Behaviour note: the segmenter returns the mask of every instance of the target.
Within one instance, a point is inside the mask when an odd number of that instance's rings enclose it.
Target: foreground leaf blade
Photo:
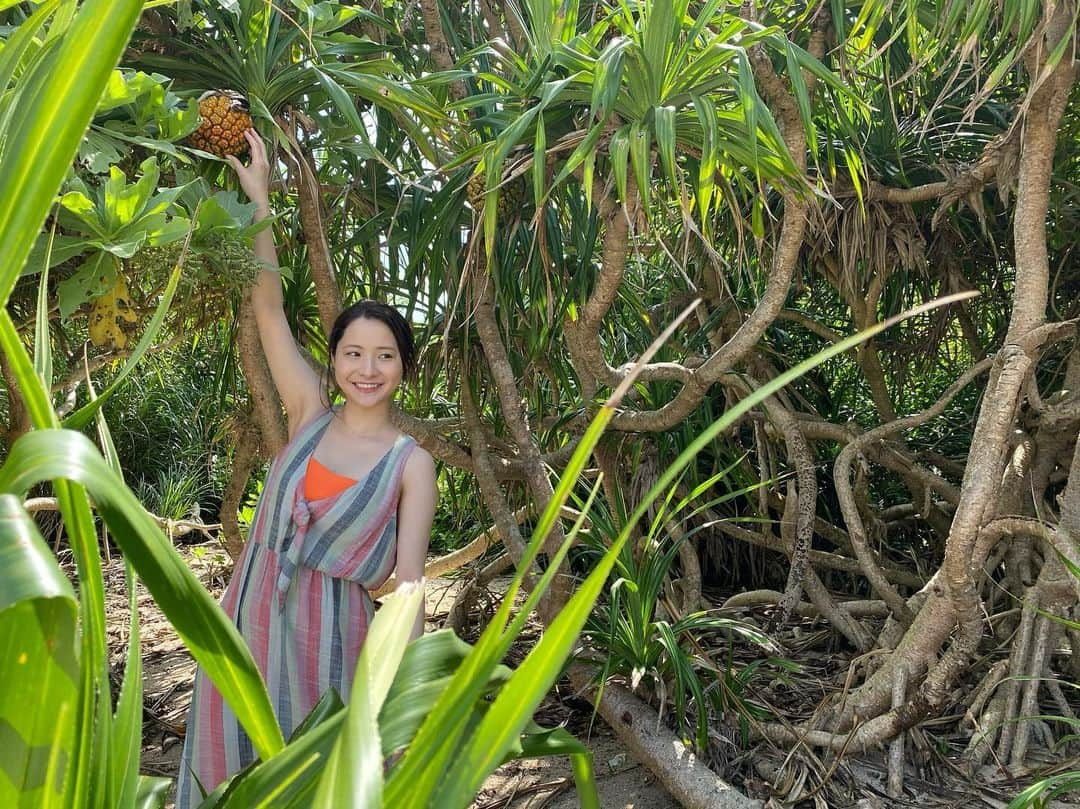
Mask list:
[[[66,479],[79,482],[90,492],[111,533],[149,591],[189,649],[233,709],[261,758],[266,759],[281,749],[284,743],[264,684],[250,654],[236,628],[200,583],[141,505],[110,468],[93,445],[81,434],[66,430],[37,430],[16,441],[6,463],[0,469],[1,490],[23,492],[43,480]]]
[[[5,684],[0,690],[0,806],[50,809],[62,806],[64,782],[72,761],[76,703],[78,698],[78,666],[76,658],[76,602],[74,592],[17,496],[0,495],[0,682]]]

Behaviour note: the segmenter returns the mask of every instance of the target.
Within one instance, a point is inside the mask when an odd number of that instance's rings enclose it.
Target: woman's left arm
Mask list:
[[[396,580],[399,587],[405,582],[420,582],[423,577],[437,497],[434,460],[429,452],[418,446],[412,450],[404,468],[400,498],[398,507]],[[423,605],[418,614],[410,639],[415,639],[423,633],[425,613]]]

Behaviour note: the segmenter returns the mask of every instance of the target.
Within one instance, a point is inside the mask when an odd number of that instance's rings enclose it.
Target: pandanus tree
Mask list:
[[[276,142],[288,178],[278,186],[276,236],[293,277],[286,289],[298,334],[317,362],[325,351],[310,323],[331,319],[344,298],[373,293],[401,303],[423,330],[423,369],[400,422],[443,462],[456,486],[471,472],[506,552],[479,576],[514,562],[527,588],[550,583],[539,608],[546,626],[565,630],[575,582],[561,555],[575,528],[553,519],[587,448],[603,477],[600,508],[589,541],[606,536],[635,546],[619,569],[658,578],[658,590],[623,600],[616,586],[598,615],[611,620],[629,603],[649,605],[637,624],[653,680],[681,695],[673,733],[655,720],[665,703],[633,676],[590,690],[606,669],[595,653],[568,669],[623,740],[686,805],[748,804],[700,763],[724,758],[701,729],[726,709],[693,683],[728,676],[700,654],[699,635],[718,623],[698,614],[710,556],[732,561],[723,573],[754,589],[731,603],[772,603],[778,629],[794,615],[817,615],[835,641],[869,660],[815,718],[791,727],[743,710],[744,735],[847,752],[866,750],[964,702],[978,721],[966,757],[1023,767],[1041,697],[1067,704],[1052,676],[1077,655],[1077,636],[1052,619],[1075,611],[1078,536],[1076,278],[1072,255],[1075,5],[1063,2],[742,4],[677,0],[420,3],[410,4],[187,4],[148,11],[127,59],[158,78],[128,75],[83,148],[83,166],[107,173],[117,140],[137,138],[168,167],[191,116],[169,94],[229,88],[246,94],[258,127]],[[78,259],[114,264],[191,229],[190,253],[200,255],[198,216],[243,238],[244,208],[181,170],[176,184],[190,183],[165,221],[131,216],[104,232],[78,195],[69,197],[52,241],[54,277],[78,277]],[[283,440],[280,413],[250,333],[236,336],[252,404],[240,436],[256,430],[266,454]],[[965,289],[982,294],[849,347],[843,339],[920,302]],[[770,387],[789,368],[827,345],[845,350],[781,394]],[[394,798],[417,773],[436,782],[451,759],[443,738],[438,771],[409,756],[385,788]],[[767,590],[737,564],[744,545],[783,561]],[[232,520],[254,460],[249,438],[239,440],[226,522]],[[694,492],[710,500],[683,518],[660,506],[642,519],[660,478],[682,509]],[[633,363],[691,301],[700,304],[641,368]],[[679,482],[662,471],[689,446],[700,454]],[[755,404],[722,434],[715,426],[748,396]],[[610,434],[599,440],[588,424],[600,412]],[[33,311],[37,283],[13,307]],[[595,619],[588,634],[597,651],[606,649]],[[141,113],[150,137],[129,130]],[[615,636],[606,648],[632,660]],[[693,735],[699,758],[677,739]],[[533,564],[543,538],[548,564]],[[836,590],[872,597],[843,602]],[[544,521],[518,523],[548,507]]]
[[[488,364],[500,426],[526,467],[558,463],[558,451],[574,441],[574,410],[551,422],[568,432],[530,426],[530,393],[538,408],[561,386],[578,408],[620,381],[635,338],[620,326],[648,328],[665,309],[644,287],[669,257],[665,298],[678,272],[707,304],[697,335],[683,328],[668,359],[642,370],[637,399],[615,414],[612,429],[633,433],[670,431],[716,397],[743,396],[817,340],[833,341],[916,299],[957,289],[983,288],[986,297],[905,329],[926,367],[944,368],[931,386],[910,394],[895,385],[884,364],[898,344],[867,344],[834,370],[868,392],[852,421],[839,397],[769,398],[754,425],[753,454],[765,480],[789,468],[795,480],[760,499],[761,517],[780,517],[782,531],[719,527],[729,537],[778,550],[791,561],[779,615],[790,616],[802,594],[856,650],[883,652],[826,720],[795,729],[765,724],[758,731],[785,744],[803,740],[839,751],[867,749],[946,709],[984,639],[1016,636],[1007,661],[978,671],[968,693],[985,715],[967,753],[972,764],[982,761],[996,739],[1000,758],[1022,765],[1041,686],[1061,627],[1045,614],[1072,610],[1077,593],[1059,554],[1075,557],[1075,353],[1069,315],[1060,313],[1072,266],[1061,253],[1052,301],[1046,223],[1058,135],[1074,78],[1075,10],[1059,4],[885,4],[744,7],[733,17],[711,5],[645,2],[632,4],[526,3],[499,13],[482,3],[489,46],[452,50],[439,3],[423,3],[430,50],[472,123],[491,143],[478,151],[488,197],[470,232],[471,318]],[[880,636],[829,595],[820,565],[856,571],[889,616]],[[972,384],[986,384],[972,432],[950,437],[951,453],[936,451],[933,422]],[[884,532],[901,532],[932,548],[939,568],[911,577],[870,543]],[[522,176],[533,185],[532,233],[506,227],[495,202]],[[984,626],[983,608],[1001,582],[1025,604],[1020,622]],[[484,479],[500,465],[483,465],[495,441],[478,442],[474,432],[473,458]],[[622,480],[617,457],[601,448],[596,457],[610,484]],[[513,538],[509,512],[489,482],[484,496]],[[824,540],[836,545],[854,565],[812,548]],[[528,361],[549,365],[562,354],[561,371],[531,374]],[[527,483],[534,498],[546,496],[543,476],[533,472]],[[514,118],[506,116],[520,87],[532,90]],[[821,458],[835,458],[831,479],[819,480]],[[565,257],[589,259],[570,275]],[[569,219],[551,216],[548,205],[572,212]],[[522,339],[531,319],[538,336]],[[539,336],[562,334],[563,346]]]

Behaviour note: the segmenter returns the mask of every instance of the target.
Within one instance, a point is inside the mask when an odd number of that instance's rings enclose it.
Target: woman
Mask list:
[[[391,424],[393,394],[415,366],[415,350],[409,325],[396,310],[375,301],[361,301],[340,314],[328,338],[330,378],[345,402],[333,408],[319,378],[298,351],[284,314],[277,258],[269,228],[256,235],[255,254],[265,264],[251,294],[262,347],[288,417],[289,442],[271,465],[248,538],[222,602],[247,642],[266,683],[282,730],[287,738],[331,686],[347,700],[358,655],[374,610],[369,593],[396,571],[398,582],[419,581],[422,576],[436,499],[433,457]],[[177,809],[186,809],[202,800],[199,785],[208,792],[256,758],[250,741],[210,681],[200,671],[196,679],[177,788]],[[264,144],[253,129],[246,132],[252,158],[249,166],[230,156],[244,192],[258,205],[256,218],[268,217],[269,162]],[[411,632],[414,638],[423,632],[422,610]]]

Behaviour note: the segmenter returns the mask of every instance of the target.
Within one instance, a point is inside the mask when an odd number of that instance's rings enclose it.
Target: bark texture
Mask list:
[[[668,791],[687,809],[761,809],[764,804],[741,793],[701,762],[690,748],[657,722],[655,712],[638,698],[618,684],[609,683],[594,697],[597,710],[613,730],[621,743],[652,772]],[[596,693],[585,673],[570,674],[576,688]]]

